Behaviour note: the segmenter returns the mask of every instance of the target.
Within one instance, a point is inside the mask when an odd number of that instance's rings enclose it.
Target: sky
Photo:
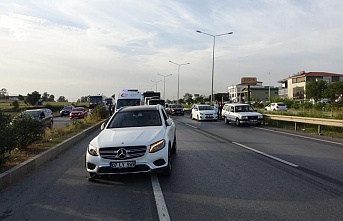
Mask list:
[[[75,101],[83,96],[102,94],[106,96],[117,94],[124,89],[138,89],[139,91],[156,90],[161,92],[161,97],[172,100],[178,98],[178,87],[180,97],[187,93],[207,96],[211,94],[213,44],[215,38],[214,87],[214,93],[227,91],[228,86],[239,84],[242,77],[255,77],[265,85],[279,86],[278,81],[301,71],[320,71],[343,74],[343,1],[337,0],[105,0],[0,0],[0,88],[5,88],[10,95],[26,95],[35,91],[51,94],[56,98],[63,96],[70,101]],[[221,36],[214,37],[196,32],[198,30],[208,34]],[[168,61],[180,64],[188,64],[179,66]],[[221,35],[228,32],[234,32],[229,35]]]

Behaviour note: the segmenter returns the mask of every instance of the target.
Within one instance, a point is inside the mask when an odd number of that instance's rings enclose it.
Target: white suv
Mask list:
[[[218,118],[217,112],[214,110],[213,106],[208,105],[204,104],[194,104],[191,111],[191,119],[195,119],[199,121],[204,120],[217,120]]]
[[[102,124],[102,132],[90,142],[86,152],[86,168],[90,175],[90,179],[103,175],[148,172],[160,170],[167,175],[171,175],[172,163],[171,159],[172,153],[176,153],[176,130],[174,122],[166,113],[164,109],[161,105],[146,105],[142,106],[130,106],[122,108],[111,117],[107,124]]]
[[[227,124],[230,122],[234,122],[236,126],[240,126],[242,124],[253,124],[259,126],[260,126],[263,120],[263,115],[257,112],[248,104],[238,104],[232,103],[230,104],[226,104],[223,106],[222,113],[222,119],[223,117],[225,123]]]

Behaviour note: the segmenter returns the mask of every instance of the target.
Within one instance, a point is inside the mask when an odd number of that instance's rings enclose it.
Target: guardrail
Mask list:
[[[329,119],[319,118],[299,117],[295,116],[277,115],[273,115],[265,114],[264,117],[265,119],[269,119],[279,121],[295,122],[295,130],[297,130],[297,123],[302,123],[318,125],[318,134],[321,134],[321,126],[328,126],[339,127],[343,127],[343,120]]]

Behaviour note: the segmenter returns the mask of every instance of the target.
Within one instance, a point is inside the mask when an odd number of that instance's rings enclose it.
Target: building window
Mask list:
[[[339,76],[332,76],[332,82],[336,82],[339,81]]]

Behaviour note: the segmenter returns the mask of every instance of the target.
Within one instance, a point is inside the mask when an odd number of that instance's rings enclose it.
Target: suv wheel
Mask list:
[[[163,171],[163,175],[170,176],[172,171],[172,165],[171,154],[171,150],[169,150],[168,153],[168,164]]]
[[[228,119],[224,116],[224,123],[227,124],[229,123]]]
[[[236,118],[235,124],[236,126],[240,126],[240,123],[238,118]]]
[[[176,133],[174,136],[172,147],[172,151],[171,149],[172,154],[175,154],[177,150]]]

